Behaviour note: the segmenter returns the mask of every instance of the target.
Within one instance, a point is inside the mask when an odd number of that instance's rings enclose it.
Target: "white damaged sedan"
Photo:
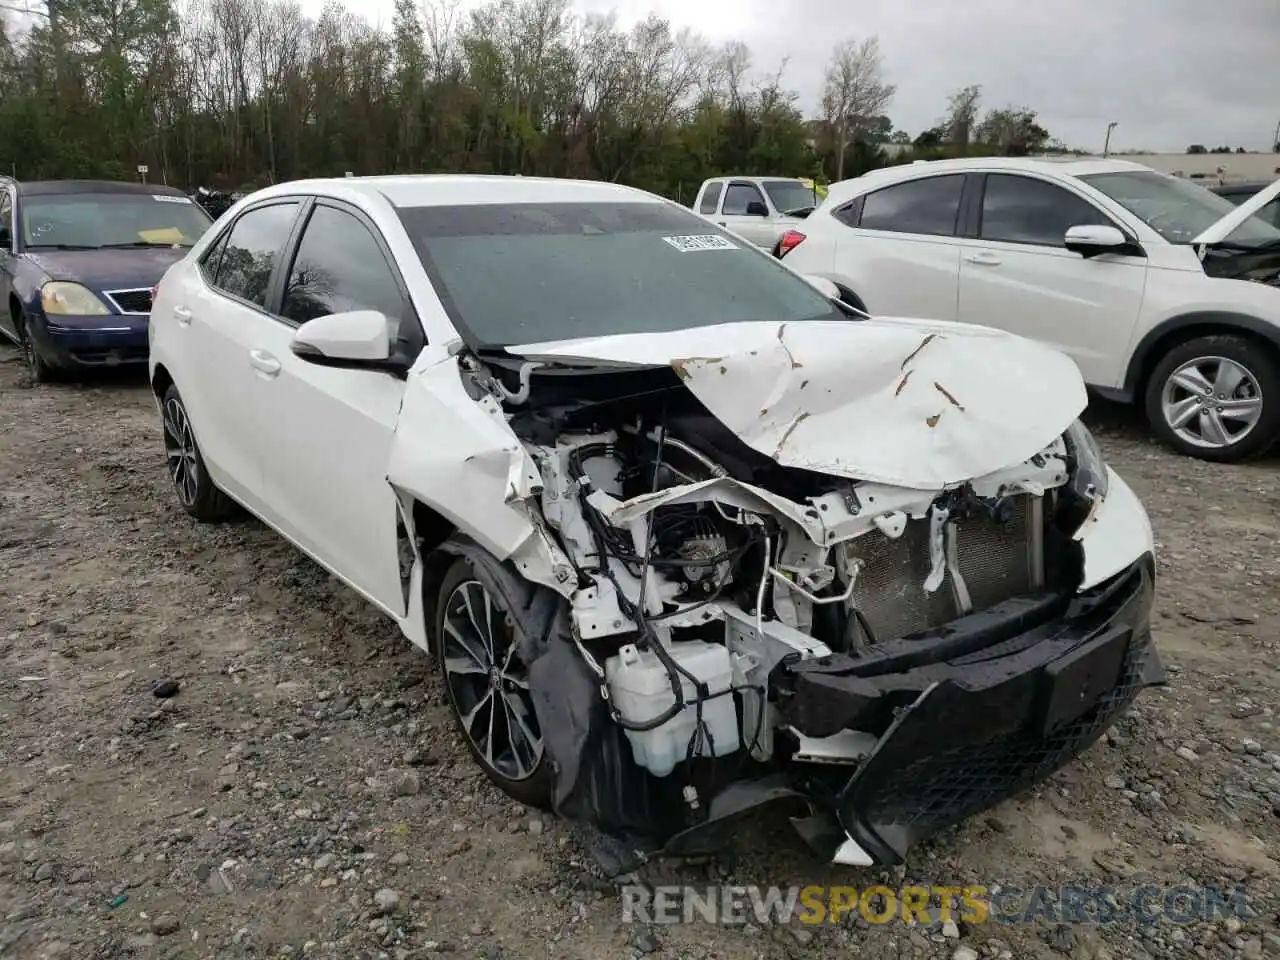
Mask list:
[[[187,513],[208,522],[245,507],[395,619],[407,638],[437,658],[460,732],[488,776],[509,795],[589,826],[601,858],[707,853],[743,813],[775,804],[824,858],[847,864],[895,864],[916,841],[1038,783],[1093,743],[1145,688],[1165,679],[1149,630],[1155,572],[1151,529],[1143,508],[1078,420],[1087,396],[1075,364],[1057,352],[990,328],[861,316],[769,256],[670,201],[614,184],[525,178],[416,176],[302,181],[275,186],[239,201],[161,281],[151,317],[150,368],[173,486]]]

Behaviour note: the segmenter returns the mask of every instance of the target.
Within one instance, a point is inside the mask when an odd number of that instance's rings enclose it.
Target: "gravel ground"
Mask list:
[[[1175,457],[1150,442],[1127,411],[1090,412],[1110,460],[1146,500],[1157,532],[1161,576],[1156,626],[1172,683],[1146,694],[1106,740],[1034,793],[1004,805],[925,846],[899,871],[834,870],[814,862],[787,828],[760,822],[743,831],[735,852],[695,874],[741,884],[916,882],[1016,886],[1137,883],[1248,885],[1251,909],[1244,918],[1186,925],[869,925],[864,921],[818,929],[755,923],[651,928],[623,924],[617,893],[593,876],[565,826],[510,802],[479,776],[454,733],[430,664],[369,606],[256,521],[201,527],[182,515],[164,477],[157,414],[141,378],[114,378],[73,386],[30,387],[14,351],[0,349],[0,956],[49,957],[583,958],[976,957],[1280,957],[1277,843],[1280,839],[1280,734],[1276,729],[1280,554],[1280,462],[1224,468]],[[176,695],[153,695],[161,680],[176,682]]]

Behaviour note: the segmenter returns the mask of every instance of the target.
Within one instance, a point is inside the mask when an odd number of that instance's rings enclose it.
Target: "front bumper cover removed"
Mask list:
[[[901,862],[910,848],[924,838],[1022,792],[1057,771],[1094,743],[1147,687],[1165,683],[1165,673],[1149,633],[1154,585],[1154,559],[1147,555],[1105,583],[1076,597],[1019,598],[955,622],[937,632],[887,644],[873,656],[855,659],[842,655],[780,665],[773,681],[784,723],[806,737],[829,737],[845,729],[884,730],[850,777],[849,767],[791,763],[785,789],[776,777],[734,786],[711,802],[707,821],[671,839],[668,852],[690,848],[695,835],[715,822],[779,800],[804,800],[812,815],[792,822],[823,857],[849,863],[892,865]]]

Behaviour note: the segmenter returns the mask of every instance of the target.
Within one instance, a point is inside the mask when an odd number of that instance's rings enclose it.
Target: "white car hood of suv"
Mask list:
[[[1085,408],[1088,398],[1078,369],[1070,358],[1043,345],[986,327],[878,317],[867,321],[811,321],[789,324],[756,322],[710,326],[658,333],[614,335],[508,347],[507,352],[535,361],[600,363],[622,367],[670,365],[707,409],[755,450],[787,466],[914,489],[937,490],[1027,461],[1063,433]]]
[[[1193,239],[1192,244],[1213,244],[1223,242],[1250,217],[1280,195],[1280,178],[1273,183],[1250,197],[1243,203],[1233,209]]]

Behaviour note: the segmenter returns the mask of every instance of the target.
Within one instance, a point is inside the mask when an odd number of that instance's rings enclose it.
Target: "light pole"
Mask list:
[[[1116,121],[1112,121],[1107,125],[1106,138],[1104,144],[1103,158],[1107,157],[1109,153],[1109,145],[1112,132],[1119,123]]]

